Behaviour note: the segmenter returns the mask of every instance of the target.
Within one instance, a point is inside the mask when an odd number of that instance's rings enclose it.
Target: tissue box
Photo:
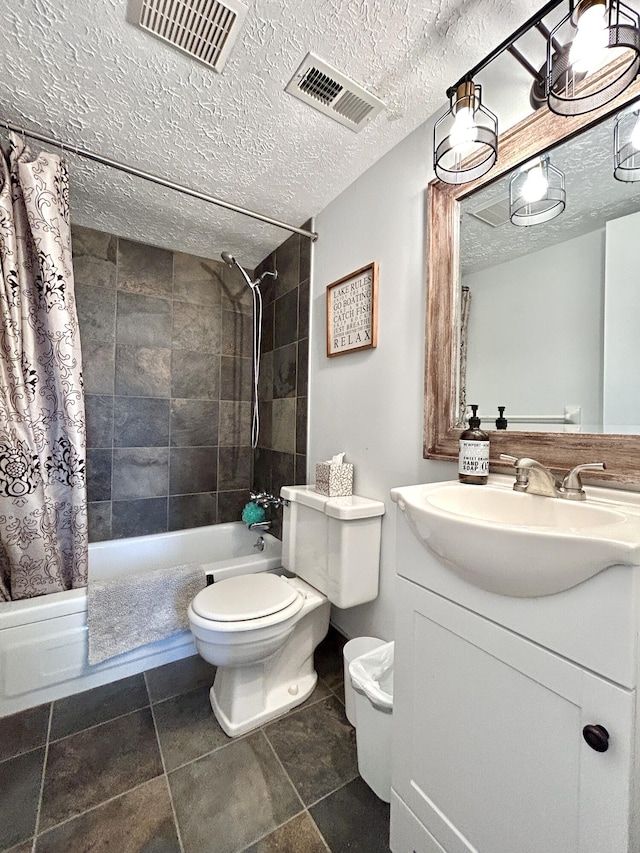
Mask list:
[[[315,488],[318,493],[331,497],[346,496],[352,495],[353,491],[353,464],[345,463],[340,464],[325,462],[316,463],[316,481]]]

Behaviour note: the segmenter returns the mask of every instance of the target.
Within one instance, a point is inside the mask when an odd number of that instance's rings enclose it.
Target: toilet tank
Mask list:
[[[284,486],[279,494],[290,503],[284,509],[282,565],[325,594],[338,608],[348,608],[374,600],[378,594],[381,524],[386,505],[382,502],[354,495],[346,497],[328,497],[317,493],[313,486]]]

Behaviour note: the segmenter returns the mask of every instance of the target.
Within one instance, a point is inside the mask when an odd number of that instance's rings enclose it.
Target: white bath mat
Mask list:
[[[187,608],[191,600],[207,584],[203,566],[190,563],[173,567],[153,569],[99,581],[88,581],[88,612],[89,664],[94,665],[143,645],[161,640],[188,628]]]

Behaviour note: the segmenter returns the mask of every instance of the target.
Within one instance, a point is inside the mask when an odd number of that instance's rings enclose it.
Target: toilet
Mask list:
[[[283,486],[280,496],[285,499],[282,544],[282,574],[266,572],[236,576],[216,582],[198,593],[188,607],[189,624],[199,654],[218,669],[209,695],[213,711],[223,730],[232,738],[242,735],[304,702],[314,689],[317,681],[313,659],[314,651],[328,631],[331,602],[341,609],[356,606],[377,598],[378,589],[381,518],[385,510],[384,503],[354,495],[346,497],[327,497],[316,492],[313,486]]]

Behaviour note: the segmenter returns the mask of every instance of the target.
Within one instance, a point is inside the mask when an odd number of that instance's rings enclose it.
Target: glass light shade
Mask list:
[[[618,115],[614,125],[614,178],[623,182],[633,182],[640,181],[640,104],[636,103],[632,108]]]
[[[481,87],[469,82],[462,83],[451,96],[450,109],[436,123],[434,129],[434,167],[437,177],[444,182],[457,185],[471,181],[485,174],[496,163],[498,140],[498,121],[496,116],[481,103]]]
[[[570,11],[551,32],[548,39],[545,90],[550,110],[560,115],[571,116],[587,113],[604,105],[622,93],[634,80],[640,69],[640,15],[618,0],[580,0],[571,6]],[[626,58],[615,77],[596,88],[590,74],[622,55]],[[571,46],[569,50],[554,50],[558,43]]]
[[[608,47],[607,11],[606,4],[603,0],[586,7],[583,12],[575,22],[577,26],[577,32],[571,44],[569,55],[569,60],[574,70],[578,72],[590,73],[593,65],[597,65],[599,60],[599,54]]]
[[[548,222],[562,213],[565,209],[566,197],[564,173],[551,164],[548,157],[542,157],[520,169],[512,178],[509,185],[510,221],[514,226],[528,226]]]

